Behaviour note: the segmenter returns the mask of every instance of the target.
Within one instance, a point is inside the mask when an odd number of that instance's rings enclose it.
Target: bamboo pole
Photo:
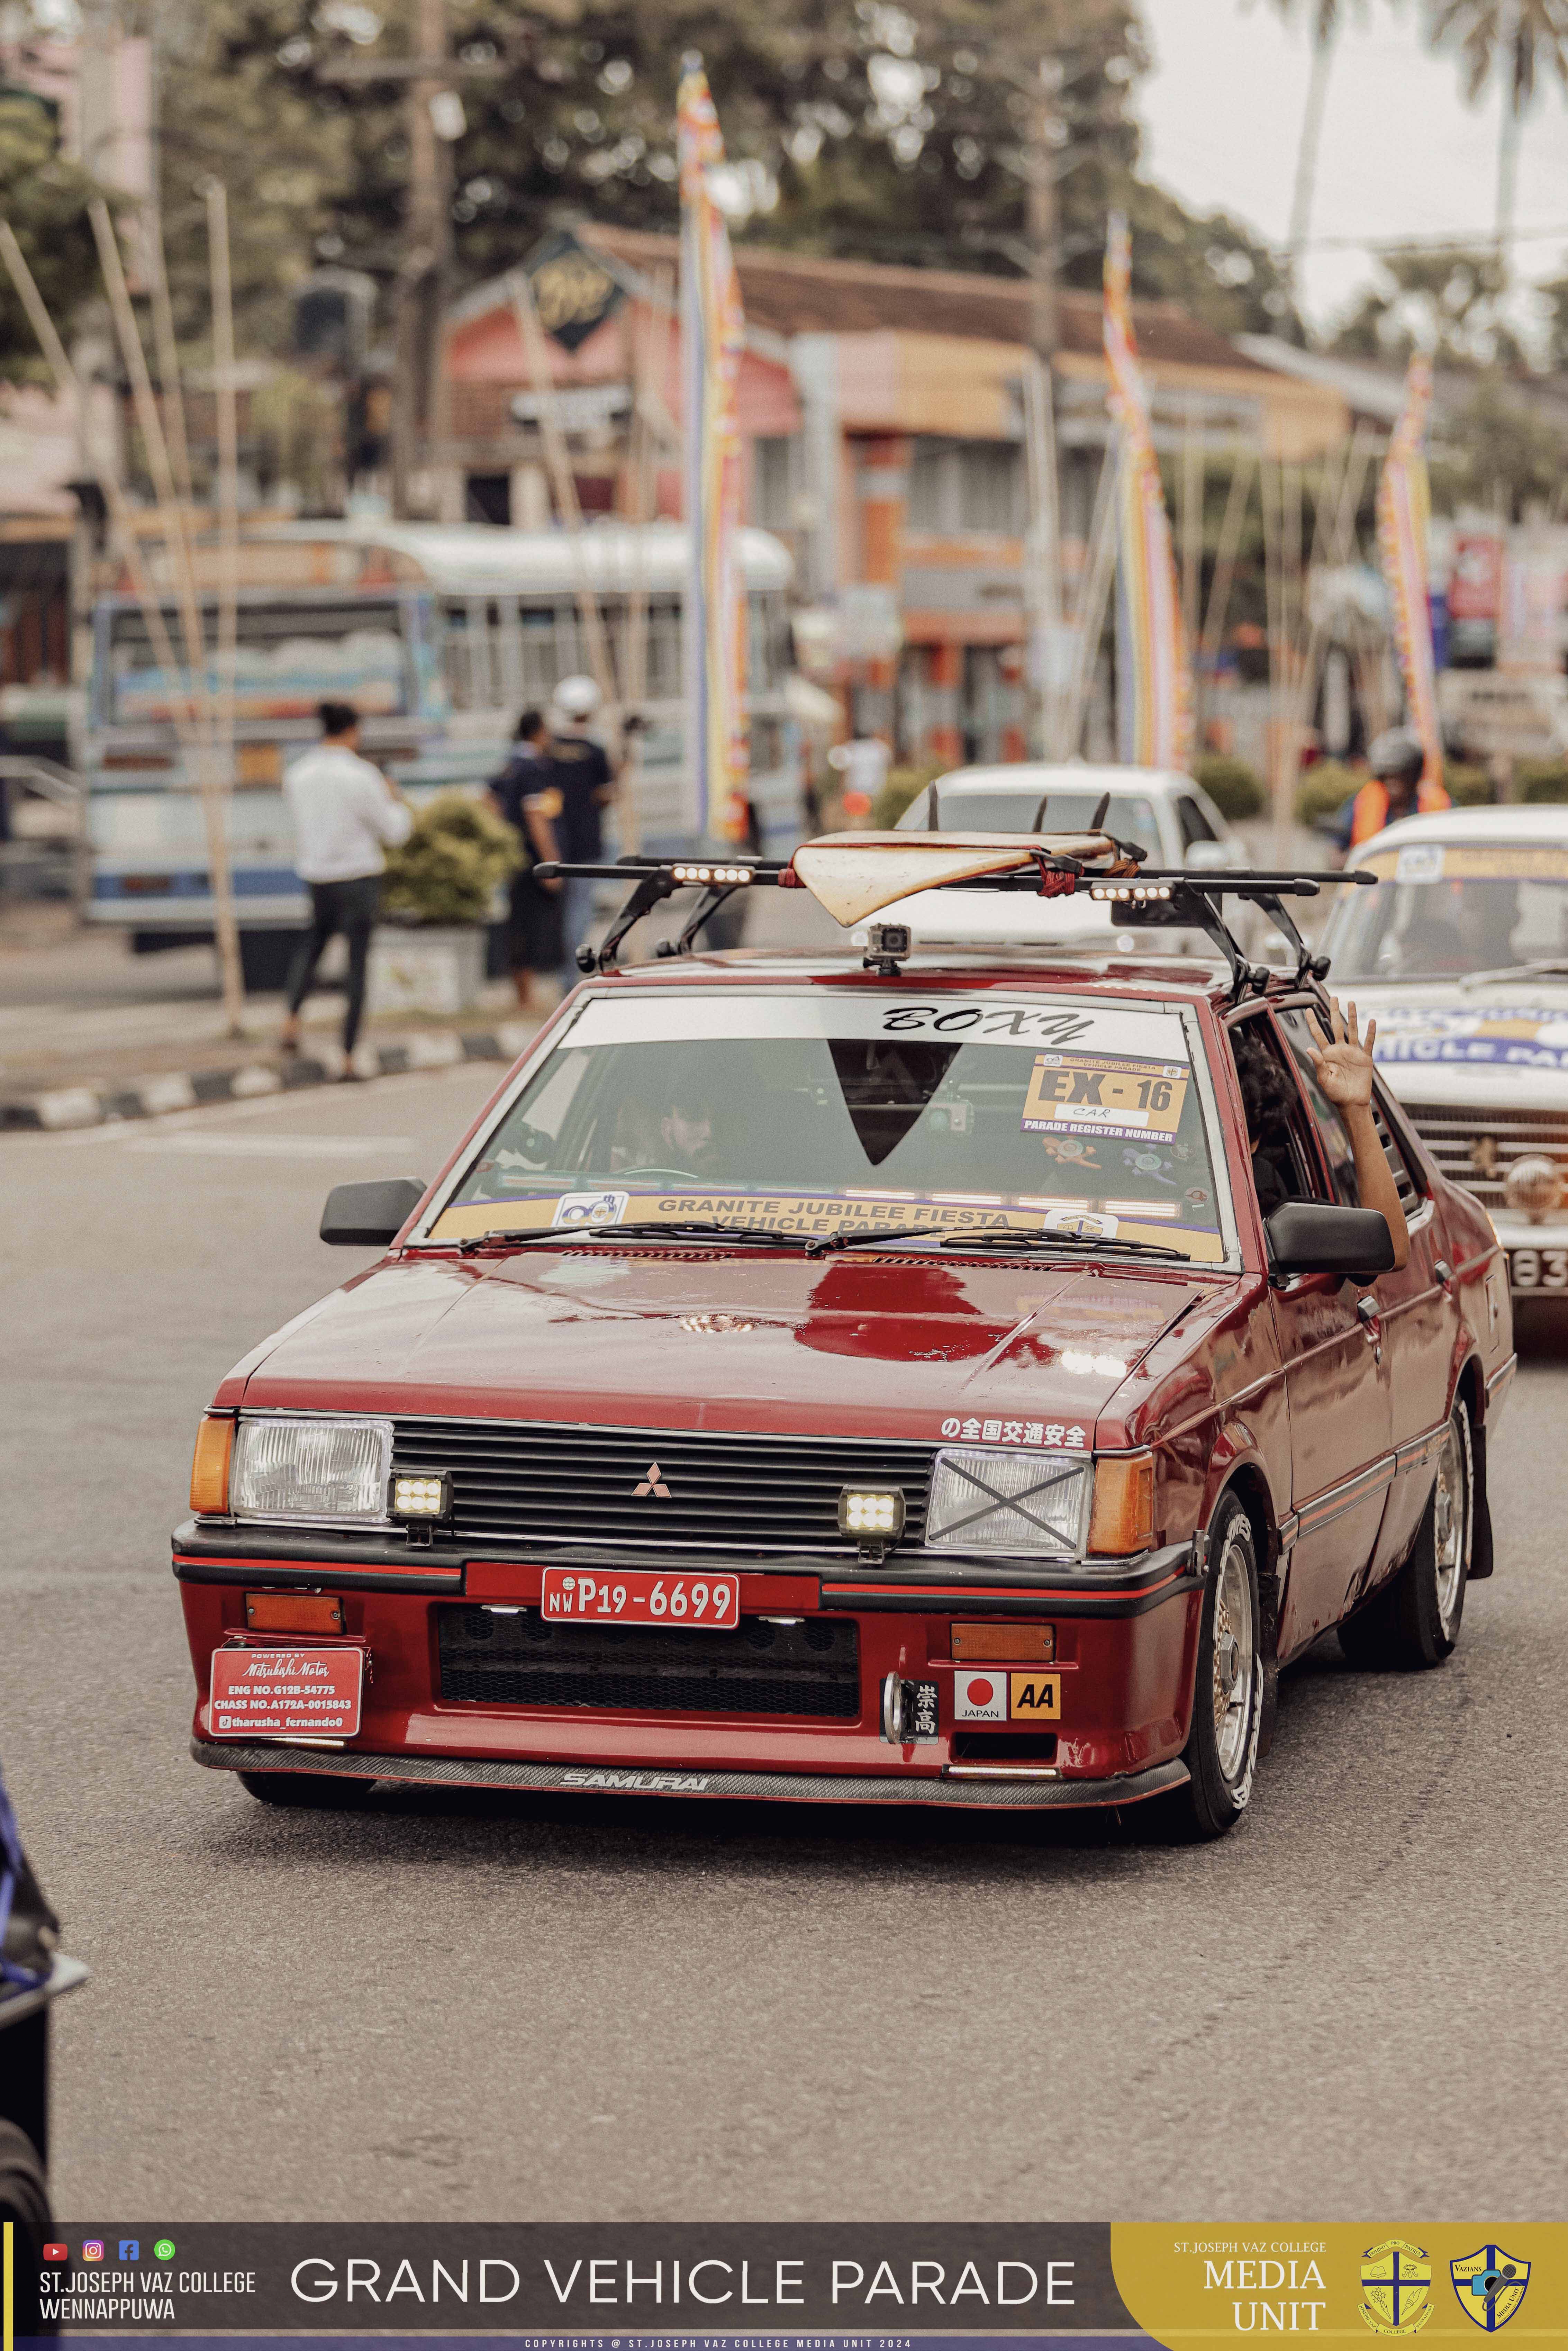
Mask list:
[[[1083,584],[1076,611],[1077,643],[1063,736],[1064,757],[1071,759],[1076,753],[1082,737],[1099,651],[1106,604],[1114,573],[1118,519],[1116,486],[1124,457],[1119,432],[1107,450],[1098,486]]]
[[[193,682],[199,681],[198,780],[205,825],[225,1010],[231,1036],[243,1035],[244,987],[221,784],[216,770],[214,698],[208,686],[206,652],[185,516],[180,508],[161,419],[127,286],[114,228],[106,204],[99,198],[89,207],[104,278],[160,506],[169,516],[168,533],[175,560],[177,599]]]
[[[181,669],[123,491],[110,466],[89,447],[88,455],[136,594],[154,656],[172,680]],[[0,217],[0,254],[61,393],[72,392],[85,421],[87,412],[85,390],[59,337],[9,223]],[[178,715],[180,696],[176,691],[171,705],[172,723],[183,750],[194,747],[199,716],[193,682],[187,677],[184,719]]]
[[[237,612],[239,551],[237,416],[231,261],[226,187],[215,178],[209,178],[204,190],[207,216],[218,465],[219,566],[217,735],[225,776],[231,790],[235,779]]]
[[[1025,450],[1030,498],[1027,596],[1033,615],[1041,752],[1048,760],[1061,758],[1062,695],[1052,675],[1062,620],[1059,480],[1052,388],[1049,366],[1036,351],[1026,360],[1024,381]]]
[[[150,203],[143,207],[143,235],[150,257],[152,308],[164,426],[170,447],[173,475],[180,500],[187,511],[193,506],[193,482],[178,352],[160,215],[156,206]]]
[[[590,577],[582,538],[582,518],[543,337],[528,281],[522,271],[512,271],[507,279],[508,291],[539,410],[539,425],[557,507],[570,538],[577,580],[576,595],[593,676],[606,703],[613,706],[617,699],[609,647],[598,599]]]
[[[1204,493],[1207,473],[1205,447],[1197,429],[1197,404],[1190,395],[1185,403],[1181,473],[1182,601],[1184,628],[1190,658],[1197,643],[1199,619]]]
[[[1216,565],[1200,639],[1200,657],[1211,664],[1218,656],[1228,614],[1235,567],[1249,498],[1256,454],[1245,444],[1237,453],[1217,542]]]

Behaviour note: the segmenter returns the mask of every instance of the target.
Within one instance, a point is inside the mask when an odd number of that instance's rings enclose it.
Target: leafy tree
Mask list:
[[[677,222],[673,107],[682,53],[700,50],[720,110],[735,188],[753,207],[736,233],[804,251],[1014,273],[1025,264],[1023,171],[1043,54],[1058,62],[1059,261],[1066,282],[1097,285],[1108,205],[1127,204],[1134,224],[1135,291],[1179,298],[1224,328],[1293,325],[1280,274],[1263,247],[1222,214],[1198,221],[1164,193],[1134,179],[1139,139],[1129,99],[1148,58],[1132,0],[794,0],[787,10],[760,0],[554,0],[547,11],[515,0],[448,0],[454,54],[499,68],[494,78],[461,84],[468,127],[454,151],[453,216],[459,276],[471,281],[510,266],[553,219],[576,214],[632,227],[672,230]],[[207,170],[228,176],[235,198],[236,284],[250,339],[277,333],[289,287],[317,260],[361,267],[390,285],[400,256],[407,152],[402,85],[333,81],[340,59],[410,54],[412,0],[165,0],[152,18],[164,47],[165,205],[172,272],[192,288],[192,320],[204,316],[204,251],[194,185]],[[255,176],[235,186],[235,153],[256,155]]]
[[[1492,252],[1451,248],[1386,255],[1379,261],[1384,281],[1367,291],[1329,346],[1338,355],[1404,361],[1417,347],[1427,350],[1439,365],[1524,367],[1526,355],[1502,311],[1508,289],[1506,267]]]
[[[1478,378],[1473,392],[1461,410],[1448,413],[1434,438],[1431,468],[1434,504],[1444,509],[1467,502],[1502,511],[1511,520],[1521,520],[1531,505],[1552,507],[1568,473],[1568,434],[1555,419],[1528,403],[1515,385],[1494,372]]]
[[[25,92],[0,91],[0,214],[9,221],[57,326],[68,339],[78,314],[98,292],[98,264],[86,207],[98,190],[91,179],[59,154],[57,129],[50,110]],[[48,378],[37,340],[6,274],[0,273],[0,380],[41,381]]]
[[[1427,14],[1427,37],[1432,47],[1458,54],[1466,99],[1473,104],[1481,99],[1492,79],[1496,64],[1502,57],[1506,97],[1500,120],[1496,225],[1500,241],[1511,226],[1519,136],[1524,114],[1540,83],[1549,73],[1568,86],[1568,0],[1432,0]]]

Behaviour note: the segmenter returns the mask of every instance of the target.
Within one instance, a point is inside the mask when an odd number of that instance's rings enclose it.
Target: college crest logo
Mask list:
[[[1424,2250],[1405,2241],[1391,2239],[1364,2252],[1361,2263],[1363,2294],[1359,2310],[1362,2319],[1374,2332],[1392,2335],[1412,2335],[1424,2327],[1433,2314],[1430,2294],[1431,2263]]]
[[[1479,2328],[1491,2333],[1506,2325],[1521,2304],[1531,2275],[1531,2262],[1510,2254],[1504,2249],[1490,2242],[1469,2255],[1450,2261],[1450,2275],[1461,2309]]]

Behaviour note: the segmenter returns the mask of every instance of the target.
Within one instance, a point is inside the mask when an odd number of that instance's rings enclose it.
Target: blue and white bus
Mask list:
[[[417,801],[455,785],[477,790],[501,765],[518,709],[547,702],[559,678],[591,669],[578,598],[584,572],[594,587],[619,681],[627,680],[640,627],[643,674],[635,807],[640,843],[666,852],[691,843],[691,791],[683,727],[681,631],[687,542],[679,527],[594,525],[580,538],[476,526],[315,523],[278,527],[245,542],[237,625],[235,750],[224,813],[247,986],[278,986],[307,911],[281,783],[284,765],[316,735],[315,705],[325,698],[350,701],[361,713],[363,749]],[[136,596],[118,591],[96,603],[85,754],[91,877],[88,920],[125,931],[141,952],[211,936],[213,912],[198,774],[177,726],[187,680],[160,666]],[[748,595],[753,797],[769,853],[786,852],[799,837],[800,768],[794,728],[787,711],[789,552],[773,538],[748,529],[742,550]],[[204,587],[200,601],[215,693],[217,596]],[[183,651],[178,608],[171,596],[163,614],[177,661]]]

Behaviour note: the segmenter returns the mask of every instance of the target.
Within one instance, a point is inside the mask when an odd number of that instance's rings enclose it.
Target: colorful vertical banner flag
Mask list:
[[[700,57],[686,58],[677,99],[677,135],[682,215],[681,305],[686,522],[690,538],[685,659],[694,830],[737,840],[745,836],[748,751],[746,714],[747,604],[741,565],[742,448],[738,420],[738,387],[745,337],[744,312],[725,218],[714,198],[711,181],[726,159],[720,128]]]
[[[1191,758],[1194,725],[1192,680],[1168,518],[1151,432],[1147,400],[1138,366],[1130,294],[1130,243],[1125,217],[1111,214],[1103,273],[1103,341],[1110,375],[1108,402],[1120,438],[1118,587],[1118,751],[1124,764],[1185,770]]]
[[[1385,455],[1375,504],[1380,562],[1392,603],[1396,644],[1413,727],[1425,751],[1424,786],[1442,786],[1443,753],[1437,711],[1428,594],[1427,541],[1430,507],[1425,439],[1431,398],[1431,371],[1428,360],[1417,353],[1410,360],[1406,381],[1404,403]]]

